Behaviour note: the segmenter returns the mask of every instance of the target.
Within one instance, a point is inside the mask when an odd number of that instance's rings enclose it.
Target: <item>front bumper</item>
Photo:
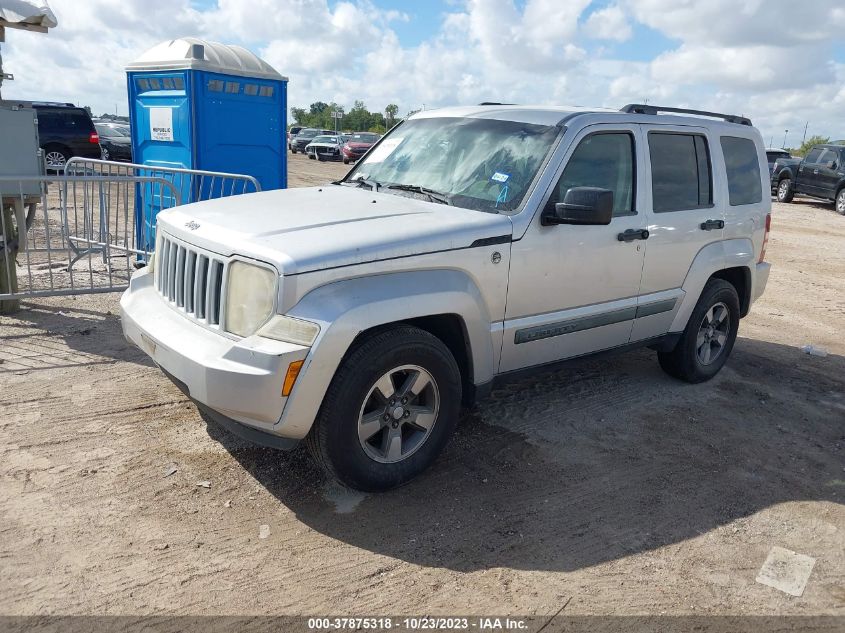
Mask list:
[[[157,292],[153,284],[153,275],[145,268],[133,275],[130,285],[121,298],[120,306],[123,331],[126,338],[145,352],[195,401],[223,417],[276,436],[282,435],[276,427],[288,400],[281,395],[285,373],[290,363],[306,358],[310,348],[253,335],[242,339],[233,339],[206,328],[182,314]]]

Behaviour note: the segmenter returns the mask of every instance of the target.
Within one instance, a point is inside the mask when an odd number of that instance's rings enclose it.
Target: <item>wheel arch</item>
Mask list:
[[[321,331],[310,352],[277,426],[288,437],[304,437],[312,425],[326,390],[349,350],[362,337],[395,325],[406,324],[418,327],[436,336],[450,349],[461,371],[462,382],[470,399],[474,393],[474,385],[489,382],[493,377],[494,355],[490,316],[479,289],[466,273],[456,270],[429,270],[378,275],[334,282],[312,290],[286,314],[320,323]]]
[[[684,301],[676,314],[669,331],[674,332],[683,331],[708,281],[712,278],[722,278],[734,285],[740,298],[741,312],[744,317],[750,308],[753,283],[752,270],[755,260],[755,249],[751,238],[735,238],[712,243],[701,249],[694,259],[683,283]]]
[[[724,280],[733,285],[737,292],[740,304],[740,318],[744,317],[749,313],[751,302],[751,290],[752,286],[751,275],[751,269],[747,266],[736,266],[717,271],[710,276],[710,279],[718,278]]]

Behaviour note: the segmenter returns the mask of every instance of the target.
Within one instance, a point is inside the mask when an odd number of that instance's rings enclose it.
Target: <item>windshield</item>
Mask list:
[[[394,128],[343,181],[348,183],[361,179],[374,188],[404,195],[437,195],[439,200],[455,206],[490,212],[512,211],[518,207],[560,131],[558,127],[488,119],[435,117],[410,120]]]
[[[311,138],[317,136],[320,132],[317,130],[310,129],[306,129],[299,132],[298,136],[305,138]]]
[[[330,136],[316,136],[312,142],[317,143],[337,144],[337,138]]]

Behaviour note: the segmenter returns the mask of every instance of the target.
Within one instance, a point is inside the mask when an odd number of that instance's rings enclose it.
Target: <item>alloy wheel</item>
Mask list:
[[[712,306],[704,315],[696,339],[696,354],[699,361],[704,365],[708,365],[716,361],[723,352],[731,327],[729,310],[725,303],[719,302]]]
[[[358,426],[359,441],[366,454],[375,461],[382,463],[395,463],[406,459],[422,447],[429,436],[437,420],[440,402],[439,389],[432,375],[424,368],[414,365],[403,365],[384,373],[369,390],[359,413]]]
[[[45,156],[45,160],[47,167],[56,169],[65,167],[66,161],[65,156],[59,151],[49,151]]]

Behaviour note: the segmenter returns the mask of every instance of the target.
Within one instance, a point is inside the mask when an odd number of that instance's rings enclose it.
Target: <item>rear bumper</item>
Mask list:
[[[756,301],[764,292],[770,274],[771,264],[765,262],[757,263],[753,284],[751,300],[752,303]]]
[[[289,363],[306,358],[309,348],[289,343],[253,336],[237,340],[226,337],[195,322],[170,305],[153,287],[153,275],[143,268],[133,276],[129,288],[121,298],[120,306],[123,331],[126,338],[141,349],[175,381],[193,400],[227,420],[279,437],[277,425],[287,401],[282,395],[283,380]]]

